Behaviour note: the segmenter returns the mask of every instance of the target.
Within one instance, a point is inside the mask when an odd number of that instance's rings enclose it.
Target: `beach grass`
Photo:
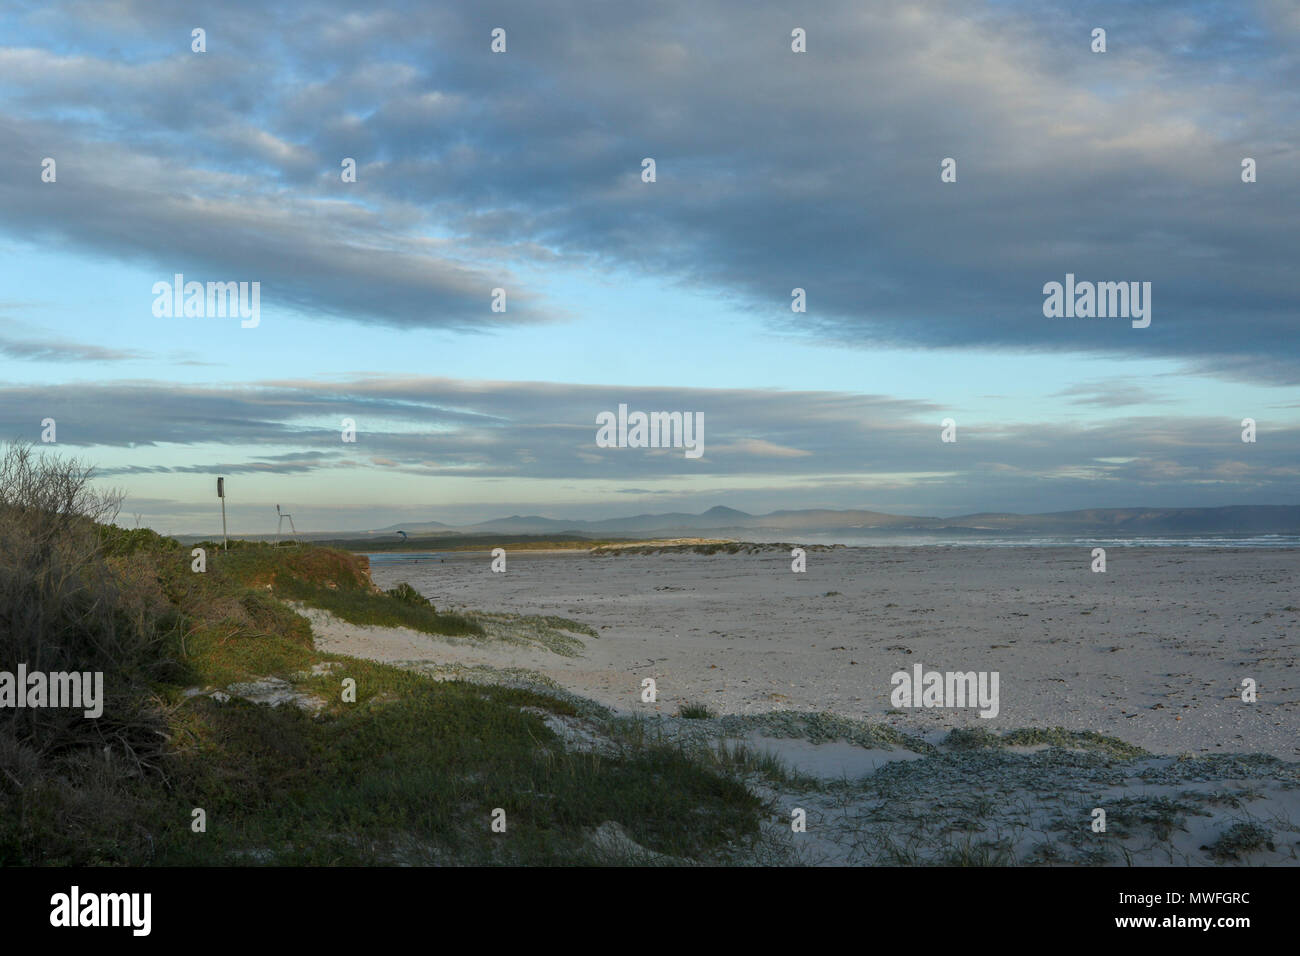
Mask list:
[[[226,577],[237,585],[269,591],[278,598],[299,602],[325,610],[350,623],[374,626],[404,626],[424,633],[453,636],[484,636],[483,626],[461,614],[441,613],[407,584],[383,593],[371,583],[365,557],[323,547],[307,545],[294,548],[277,548],[267,545],[249,545],[226,552],[214,544],[209,552],[209,571]]]
[[[686,703],[681,706],[679,710],[678,716],[687,719],[708,719],[716,716],[713,712],[707,705],[696,703]]]
[[[1225,831],[1207,848],[1213,857],[1221,861],[1236,861],[1246,854],[1266,848],[1273,850],[1273,832],[1268,827],[1253,821],[1241,821],[1233,824]]]
[[[689,859],[755,832],[758,801],[744,787],[694,760],[679,748],[652,745],[615,756],[567,751],[537,712],[572,716],[574,708],[563,700],[521,689],[432,680],[406,670],[350,659],[336,659],[330,672],[300,682],[303,689],[328,701],[316,718],[294,707],[269,708],[235,700],[222,704],[205,697],[191,709],[192,734],[183,760],[184,804],[208,808],[210,822],[227,821],[198,838],[176,829],[159,846],[160,862],[188,864],[229,863],[252,851],[264,862],[304,865],[408,862],[554,864],[586,858],[591,830],[613,820],[636,844],[652,854]],[[345,679],[356,681],[356,703],[343,703],[338,690]],[[492,813],[504,810],[505,833],[492,832]]]
[[[49,712],[8,710],[0,715],[0,865],[269,865],[698,862],[723,858],[757,834],[761,803],[736,776],[684,747],[649,738],[598,751],[569,749],[549,721],[578,717],[580,709],[561,693],[432,677],[414,670],[318,652],[308,622],[285,602],[303,602],[358,624],[400,625],[435,634],[488,639],[493,628],[514,628],[557,642],[560,635],[596,633],[584,624],[556,617],[444,614],[408,586],[382,592],[371,584],[365,558],[330,548],[204,543],[206,571],[195,570],[193,548],[148,531],[128,531],[98,522],[114,502],[87,496],[89,469],[27,450],[0,467],[0,586],[8,595],[4,656],[104,670],[108,696],[103,720],[45,719]],[[243,699],[241,693],[268,686],[284,696],[277,706]]]

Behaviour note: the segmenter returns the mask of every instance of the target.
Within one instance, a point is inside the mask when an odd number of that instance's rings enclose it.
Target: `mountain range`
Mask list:
[[[719,505],[699,514],[676,512],[594,520],[556,519],[533,515],[514,515],[465,526],[455,526],[435,521],[398,524],[364,533],[368,535],[390,535],[401,529],[411,536],[435,534],[572,534],[589,537],[710,535],[720,537],[836,533],[856,535],[877,532],[971,532],[1025,534],[1107,533],[1112,534],[1300,534],[1300,506],[1247,505],[1212,508],[1158,508],[1144,507],[1082,510],[1041,514],[979,513],[946,518],[892,514],[860,510],[781,510],[759,516]]]

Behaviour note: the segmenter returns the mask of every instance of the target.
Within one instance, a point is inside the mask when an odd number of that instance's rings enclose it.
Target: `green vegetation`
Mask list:
[[[309,689],[337,698],[341,677],[357,680],[357,703],[331,702],[316,719],[293,707],[268,708],[238,701],[222,704],[203,698],[190,713],[196,728],[185,761],[185,793],[178,807],[201,806],[209,810],[209,833],[196,839],[184,825],[169,831],[159,848],[163,863],[201,863],[233,861],[246,854],[283,864],[491,862],[552,863],[584,859],[589,850],[582,833],[612,819],[648,851],[676,856],[698,853],[753,832],[756,801],[740,785],[708,771],[675,749],[653,748],[612,757],[566,752],[539,716],[522,708],[567,715],[569,705],[536,692],[461,683],[442,683],[381,665],[339,660],[330,673],[306,682]],[[490,833],[491,813],[497,807],[505,809],[508,837]]]
[[[388,589],[385,593],[402,603],[421,608],[428,608],[436,611],[432,603],[407,582],[400,582],[395,588]]]
[[[1269,828],[1254,822],[1237,822],[1231,826],[1212,844],[1206,848],[1212,857],[1221,861],[1237,861],[1244,855],[1267,848],[1269,850],[1274,850],[1273,833]]]
[[[318,546],[276,548],[268,544],[249,544],[224,552],[216,542],[197,545],[208,549],[208,578],[222,589],[241,587],[321,608],[350,623],[366,625],[403,626],[429,634],[483,636],[483,628],[460,614],[439,614],[433,605],[406,584],[385,594],[370,581],[366,558]]]
[[[938,749],[919,737],[904,733],[888,725],[850,718],[828,712],[811,712],[787,710],[774,710],[765,713],[740,715],[730,714],[718,719],[722,731],[731,736],[741,737],[752,732],[775,738],[802,738],[816,744],[838,741],[845,741],[870,750],[879,749],[884,750],[899,749],[924,754],[936,754]]]
[[[689,703],[681,706],[678,715],[679,717],[687,719],[708,719],[716,716],[707,705],[695,703]]]
[[[943,742],[945,746],[954,751],[967,751],[1001,747],[1005,745],[1001,737],[983,728],[976,727],[972,728],[959,728],[952,731],[945,737]]]
[[[1042,745],[1097,752],[1118,759],[1133,759],[1148,756],[1147,752],[1141,748],[1118,739],[1092,731],[1073,731],[1058,727],[1049,729],[1031,728],[1009,731],[1001,736],[1005,745],[1024,747]]]
[[[7,708],[0,712],[0,865],[354,864],[687,862],[725,859],[757,834],[762,803],[726,767],[663,740],[612,740],[603,749],[569,749],[551,722],[586,719],[564,694],[433,678],[419,672],[316,652],[308,622],[283,601],[304,602],[360,624],[399,624],[432,633],[490,640],[494,631],[555,641],[595,631],[564,618],[443,614],[406,584],[382,593],[371,584],[365,558],[327,548],[208,543],[206,573],[194,573],[190,548],[146,530],[126,531],[110,525],[117,499],[92,491],[90,469],[12,445],[0,459],[0,658],[50,670],[103,670],[107,698],[102,719],[86,720],[79,711]],[[307,706],[254,704],[234,694],[236,682],[284,687]],[[497,807],[505,811],[507,831],[494,834],[490,818]],[[206,833],[190,829],[196,807],[206,814]],[[355,681],[355,701],[343,699]]]
[[[1062,728],[1028,728],[1011,730],[999,735],[980,727],[955,729],[944,738],[944,745],[954,751],[972,751],[1013,747],[1056,747],[1102,754],[1118,759],[1136,759],[1147,755],[1145,750],[1120,740],[1091,731],[1073,731]]]
[[[1108,827],[1123,838],[1145,832],[1158,841],[1168,841],[1175,830],[1187,830],[1187,815],[1209,815],[1205,810],[1192,801],[1175,799],[1164,796],[1141,796],[1125,797],[1114,800],[1108,813]]]
[[[578,656],[583,644],[574,634],[581,634],[591,637],[598,637],[596,631],[588,625],[557,616],[542,616],[505,613],[470,612],[467,616],[482,629],[489,639],[523,645],[537,645],[563,656]]]
[[[721,553],[733,554],[744,553],[758,553],[766,547],[731,541],[711,541],[704,543],[669,545],[659,545],[649,544],[633,546],[625,544],[593,546],[591,553],[596,556],[651,555],[666,554],[685,554],[692,553],[710,555]]]

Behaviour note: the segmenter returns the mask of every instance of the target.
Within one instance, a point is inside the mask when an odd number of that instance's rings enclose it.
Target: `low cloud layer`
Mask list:
[[[1300,430],[1260,421],[1260,441],[1243,444],[1238,419],[1137,415],[1098,425],[1054,425],[982,421],[928,403],[835,392],[639,388],[421,379],[369,379],[350,382],[280,381],[239,388],[173,386],[161,383],[0,388],[0,431],[35,438],[35,422],[55,417],[60,449],[126,460],[101,470],[106,478],[151,474],[267,474],[313,476],[340,469],[392,470],[430,478],[570,480],[578,486],[621,482],[625,493],[643,491],[647,479],[679,481],[682,492],[718,504],[732,488],[758,501],[762,487],[788,495],[795,481],[801,504],[819,500],[843,507],[918,505],[947,512],[989,509],[1040,510],[1160,503],[1203,504],[1296,502],[1300,466],[1293,452]],[[600,448],[596,442],[596,415],[622,403],[634,410],[699,412],[705,421],[704,457],[690,460],[678,449]],[[957,415],[957,442],[941,442],[941,419]],[[261,447],[267,452],[231,456],[212,449]],[[356,442],[343,442],[344,418],[355,422]]]

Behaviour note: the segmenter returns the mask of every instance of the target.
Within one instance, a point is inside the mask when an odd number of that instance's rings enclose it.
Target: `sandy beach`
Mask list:
[[[929,738],[957,727],[1056,727],[1097,731],[1161,754],[1247,752],[1293,759],[1300,751],[1300,676],[1296,669],[1300,599],[1293,588],[1300,552],[1284,550],[1110,549],[1106,573],[1092,573],[1088,549],[1028,548],[877,548],[808,552],[807,573],[791,573],[788,552],[592,556],[509,552],[506,573],[492,573],[486,553],[376,562],[371,570],[376,583],[386,588],[407,580],[442,609],[468,608],[566,616],[597,629],[578,657],[562,657],[541,648],[457,643],[396,629],[316,625],[321,648],[383,660],[426,660],[534,669],[575,692],[622,711],[673,713],[685,702],[700,702],[720,713],[750,714],[782,709],[815,710],[877,721]],[[918,664],[941,671],[998,671],[1001,703],[996,718],[980,718],[976,709],[891,709],[891,674]],[[653,676],[660,692],[654,706],[640,702],[641,680]],[[1240,699],[1243,678],[1256,680],[1259,700],[1248,704]]]
[[[1106,573],[1092,573],[1088,548],[880,548],[808,551],[807,573],[792,573],[786,551],[728,554],[510,554],[506,573],[492,573],[488,553],[378,560],[371,577],[385,588],[407,580],[442,608],[567,617],[593,627],[599,637],[554,644],[432,637],[401,628],[352,626],[320,610],[302,608],[323,651],[401,664],[437,677],[509,682],[537,678],[626,716],[647,718],[651,732],[716,748],[736,746],[777,756],[789,772],[752,775],[749,784],[772,808],[762,862],[825,865],[1007,864],[1018,865],[1299,865],[1300,861],[1300,699],[1295,682],[1297,599],[1290,590],[1300,553],[1282,550],[1112,549]],[[983,719],[976,708],[901,709],[891,705],[891,675],[918,662],[926,669],[999,672],[999,714]],[[548,719],[569,748],[599,749],[610,744],[608,717]],[[714,717],[684,720],[677,712],[686,703],[706,705]],[[640,701],[641,681],[653,676],[660,692],[654,704]],[[807,813],[808,831],[792,834],[790,813]],[[1258,700],[1242,701],[1241,679],[1256,681]],[[1108,814],[1108,829],[1094,830],[1097,811]]]

